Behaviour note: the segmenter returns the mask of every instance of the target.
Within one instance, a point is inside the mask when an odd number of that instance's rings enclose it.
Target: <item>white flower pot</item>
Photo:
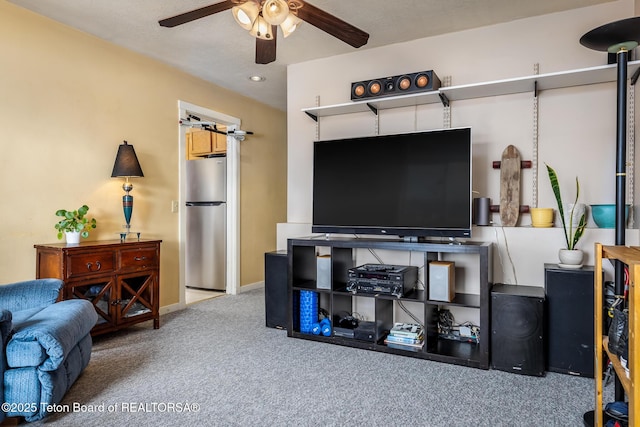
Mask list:
[[[576,249],[571,250],[565,249],[560,249],[558,255],[560,262],[560,266],[569,266],[569,268],[578,268],[582,265],[583,255],[584,255],[582,250]]]
[[[66,243],[69,244],[79,244],[80,240],[80,232],[75,231],[73,232],[65,232]]]

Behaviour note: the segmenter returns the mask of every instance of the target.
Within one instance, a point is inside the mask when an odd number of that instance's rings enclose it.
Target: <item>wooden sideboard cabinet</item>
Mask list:
[[[33,245],[37,250],[36,265],[36,278],[59,278],[65,282],[61,299],[81,298],[91,301],[99,316],[98,322],[92,330],[92,335],[113,331],[145,321],[152,320],[155,329],[159,328],[159,274],[160,240],[146,240],[126,242],[115,241],[105,241],[83,242],[73,245],[62,243]]]

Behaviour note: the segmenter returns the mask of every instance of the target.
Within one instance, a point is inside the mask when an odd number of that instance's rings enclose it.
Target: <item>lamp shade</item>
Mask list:
[[[111,177],[142,177],[144,176],[133,146],[124,141],[124,143],[119,145]]]
[[[633,17],[609,23],[594,29],[583,35],[579,42],[584,46],[591,49],[601,51],[606,51],[610,53],[616,53],[622,48],[629,50],[634,49],[640,41],[640,17]]]
[[[279,25],[282,30],[285,38],[292,34],[300,24],[302,21],[297,16],[290,12],[287,18]]]
[[[260,10],[259,6],[253,1],[248,1],[238,6],[234,6],[232,9],[232,13],[236,21],[240,26],[246,30],[251,30],[255,21],[259,14]]]
[[[274,25],[279,25],[284,22],[287,17],[289,13],[289,8],[285,0],[266,0],[263,5],[262,12],[263,17],[269,24]]]

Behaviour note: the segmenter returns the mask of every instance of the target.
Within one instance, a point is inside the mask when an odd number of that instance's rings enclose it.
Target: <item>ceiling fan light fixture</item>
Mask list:
[[[283,34],[285,38],[292,34],[302,22],[302,20],[292,13],[289,13],[285,20],[279,25],[282,30]]]
[[[289,14],[289,8],[285,0],[266,0],[262,7],[262,16],[269,24],[274,25],[280,25],[286,19]]]
[[[258,5],[253,1],[248,1],[240,5],[232,7],[232,13],[237,23],[243,28],[249,32],[253,27],[254,23],[259,15],[260,10]]]
[[[359,48],[368,42],[369,34],[331,14],[303,0],[219,0],[215,3],[160,20],[157,23],[162,27],[171,28],[231,9],[234,19],[242,29],[246,29],[255,39],[255,64],[269,64],[276,60],[276,52],[277,26],[280,26],[285,38],[295,31],[301,22],[305,21],[341,41],[355,48]]]
[[[259,14],[253,25],[250,31],[250,34],[255,37],[265,40],[273,40],[272,26],[262,17],[263,16]]]

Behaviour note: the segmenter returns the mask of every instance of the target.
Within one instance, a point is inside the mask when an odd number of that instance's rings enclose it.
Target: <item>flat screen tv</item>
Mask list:
[[[313,175],[313,217],[312,232],[319,233],[394,235],[408,238],[425,237],[471,237],[472,189],[472,145],[470,128],[456,128],[410,133],[320,141],[314,142]]]

